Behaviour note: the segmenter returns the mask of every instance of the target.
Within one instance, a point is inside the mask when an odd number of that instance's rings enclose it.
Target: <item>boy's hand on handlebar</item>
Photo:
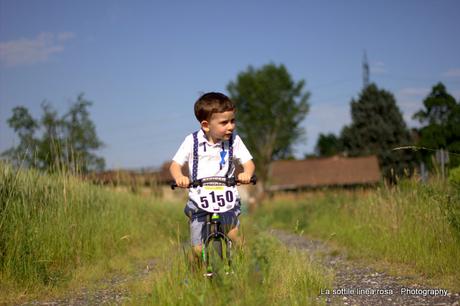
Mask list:
[[[249,175],[243,172],[238,175],[238,179],[241,183],[245,184],[249,184],[251,179],[251,175]]]
[[[175,181],[178,187],[184,188],[188,188],[190,183],[190,182],[189,178],[185,176],[180,176],[182,177],[177,178]]]

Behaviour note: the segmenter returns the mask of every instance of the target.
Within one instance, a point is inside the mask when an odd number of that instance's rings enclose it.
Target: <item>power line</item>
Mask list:
[[[417,151],[422,150],[436,152],[441,149],[439,149],[429,148],[420,146],[416,146],[410,145],[412,146],[404,146],[393,148],[392,151],[399,150],[410,150]],[[458,156],[460,156],[460,152],[452,151],[450,151],[443,149],[444,150],[450,154]]]

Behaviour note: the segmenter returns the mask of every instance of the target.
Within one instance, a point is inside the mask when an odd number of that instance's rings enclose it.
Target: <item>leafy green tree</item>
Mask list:
[[[323,134],[321,133],[318,138],[317,143],[315,147],[316,156],[327,157],[336,155],[340,153],[340,139],[335,135],[331,133],[329,134]]]
[[[85,100],[83,94],[80,94],[77,99],[68,112],[64,115],[63,120],[64,138],[68,144],[66,147],[65,157],[71,164],[74,169],[78,167],[85,172],[86,172],[92,169],[103,169],[105,166],[105,162],[103,158],[97,156],[92,152],[104,146],[103,143],[97,137],[95,125],[91,119],[88,109],[92,104],[92,102]]]
[[[43,132],[42,137],[38,142],[39,144],[38,150],[36,153],[36,164],[37,168],[45,170],[46,169],[52,169],[59,166],[59,164],[63,162],[62,154],[63,144],[62,128],[63,122],[58,116],[58,114],[48,102],[43,102],[41,106],[43,113],[42,117],[40,121]]]
[[[374,154],[378,156],[381,169],[385,177],[391,181],[395,181],[399,177],[405,175],[406,170],[411,172],[413,167],[413,155],[411,151],[405,150],[392,150],[398,147],[410,145],[412,144],[411,136],[393,95],[388,91],[380,89],[374,84],[370,84],[361,92],[358,100],[352,99],[351,106],[352,123],[348,126],[344,127],[341,132],[341,143],[346,154],[352,156],[362,156]]]
[[[104,159],[95,155],[94,151],[101,148],[103,144],[97,137],[94,123],[90,120],[88,109],[92,102],[85,100],[83,94],[80,94],[75,102],[67,113],[60,117],[48,102],[43,102],[41,106],[43,113],[40,120],[34,119],[26,108],[22,106],[14,107],[12,116],[8,120],[8,124],[19,135],[19,145],[3,152],[2,156],[6,157],[18,166],[22,165],[50,171],[64,167],[70,171],[85,173],[92,170],[102,170],[105,166]]]
[[[20,106],[13,109],[13,115],[7,121],[9,125],[17,134],[20,141],[19,145],[6,151],[1,155],[6,156],[15,156],[18,158],[13,161],[19,162],[27,167],[32,166],[36,166],[36,161],[35,154],[38,150],[39,142],[35,135],[35,134],[39,128],[39,124],[30,114],[27,108]],[[19,164],[15,165],[19,167]]]
[[[259,70],[249,66],[246,71],[240,72],[235,81],[231,81],[227,87],[231,98],[237,104],[237,129],[254,157],[258,177],[262,184],[258,184],[265,187],[268,183],[269,169],[271,160],[292,157],[292,147],[294,143],[302,139],[305,130],[299,125],[305,117],[309,110],[308,101],[310,94],[304,90],[305,80],[294,81],[284,65],[271,64],[263,65]]]
[[[432,90],[424,100],[423,103],[424,108],[413,115],[413,119],[417,119],[424,125],[419,131],[420,136],[418,145],[426,148],[435,149],[445,149],[451,152],[460,153],[460,102],[456,102],[455,98],[447,92],[446,88],[441,82],[432,87]],[[451,154],[449,166],[454,167],[460,165],[460,158],[455,154]],[[423,151],[425,160],[429,159],[432,155],[432,151]]]

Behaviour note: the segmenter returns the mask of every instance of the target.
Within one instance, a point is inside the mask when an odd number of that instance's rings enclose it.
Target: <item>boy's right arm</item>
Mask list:
[[[174,161],[172,161],[170,168],[171,169],[169,169],[172,176],[178,186],[183,188],[187,188],[190,182],[189,178],[188,177],[183,175],[182,171],[181,167],[182,168],[180,164]]]

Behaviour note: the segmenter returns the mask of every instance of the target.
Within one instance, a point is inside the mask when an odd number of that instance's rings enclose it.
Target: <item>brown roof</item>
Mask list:
[[[337,185],[371,184],[379,181],[381,176],[377,156],[347,158],[335,156],[330,158],[319,158],[303,160],[282,160],[273,162],[271,171],[272,185],[271,189],[275,190],[286,189],[293,189],[303,187],[315,187]]]
[[[305,187],[338,186],[362,184],[372,184],[378,182],[381,177],[377,157],[375,156],[348,158],[335,156],[330,158],[318,158],[303,160],[282,160],[273,162],[271,170],[271,190],[293,189]],[[173,180],[169,172],[170,162],[164,163],[159,171],[144,173],[137,173],[130,171],[118,170],[120,171],[108,171],[89,175],[87,179],[104,184],[112,183],[123,184],[129,183],[135,180],[144,183],[153,181],[164,184]],[[184,175],[188,175],[188,167],[186,163],[182,168]],[[242,172],[242,167],[238,165],[236,173]]]

